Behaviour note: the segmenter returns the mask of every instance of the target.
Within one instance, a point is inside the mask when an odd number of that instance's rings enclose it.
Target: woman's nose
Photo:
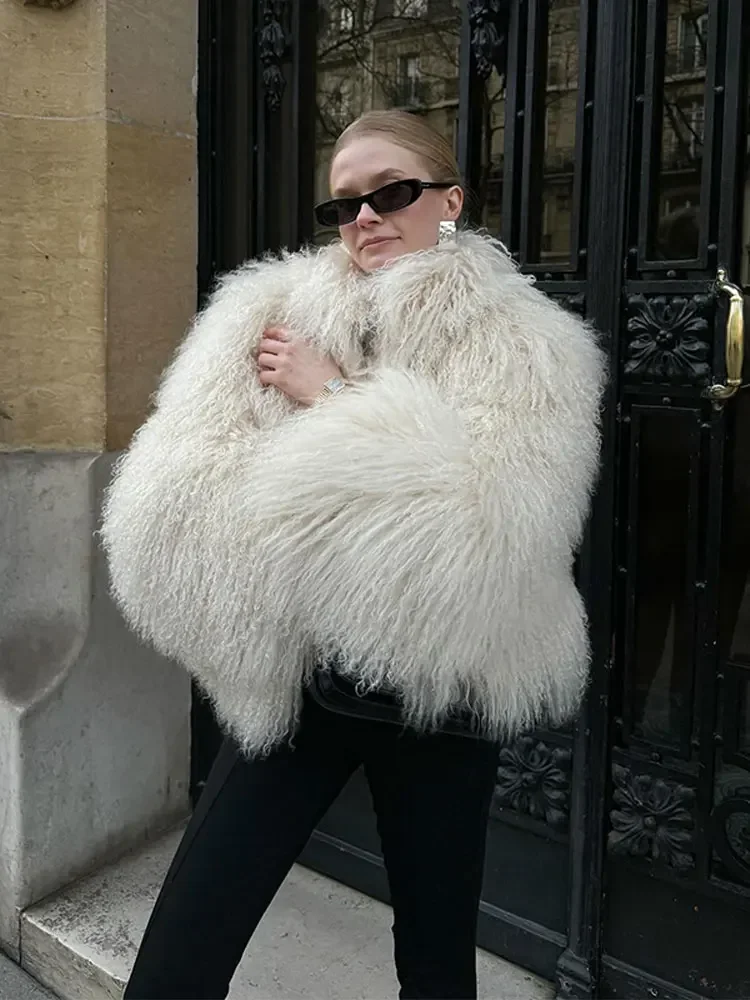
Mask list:
[[[356,221],[357,225],[362,226],[366,226],[372,223],[381,221],[381,217],[377,214],[371,206],[366,203],[363,203],[357,216]]]

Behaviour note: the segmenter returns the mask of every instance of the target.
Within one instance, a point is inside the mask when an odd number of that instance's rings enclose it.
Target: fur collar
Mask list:
[[[484,320],[488,310],[502,309],[504,282],[526,283],[528,279],[522,278],[500,242],[473,232],[464,232],[425,251],[400,257],[372,274],[362,273],[352,262],[342,243],[337,241],[321,249],[267,258],[264,266],[286,270],[288,297],[277,320],[345,360],[348,351],[372,338],[373,352],[405,364],[413,354],[422,355],[447,346],[473,322]]]

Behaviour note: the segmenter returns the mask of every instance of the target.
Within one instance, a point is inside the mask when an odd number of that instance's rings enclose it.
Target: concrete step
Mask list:
[[[393,969],[390,907],[302,867],[295,866],[257,929],[233,980],[229,1000],[382,1000],[397,997],[398,989]],[[182,831],[178,831],[81,881],[25,912],[22,923],[22,952],[24,969],[64,1000],[119,1000],[150,911]],[[480,996],[486,1000],[548,1000],[554,995],[550,984],[486,952],[479,951]]]

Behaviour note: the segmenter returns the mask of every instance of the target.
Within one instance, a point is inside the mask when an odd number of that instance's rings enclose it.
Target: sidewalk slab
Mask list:
[[[390,907],[301,866],[295,866],[257,929],[232,982],[230,1000],[381,1000],[397,997],[398,987],[393,969]],[[54,990],[62,1000],[119,1000],[159,887],[181,835],[179,830],[138,852],[130,855],[27,911],[23,918],[22,937],[23,965],[31,975]],[[478,956],[480,995],[485,1000],[552,1000],[552,985],[480,949]]]
[[[0,1000],[55,1000],[53,994],[41,986],[6,955],[0,951]]]

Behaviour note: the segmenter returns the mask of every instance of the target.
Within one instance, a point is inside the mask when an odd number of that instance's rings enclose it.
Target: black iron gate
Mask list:
[[[481,944],[556,980],[559,996],[750,997],[750,591],[750,395],[730,392],[740,375],[743,304],[739,288],[750,292],[749,5],[741,0],[283,0],[202,0],[200,51],[201,273],[204,290],[212,274],[266,248],[328,238],[314,229],[311,206],[323,194],[333,139],[344,124],[366,107],[407,106],[453,136],[469,187],[471,220],[497,233],[543,289],[595,323],[606,339],[613,374],[605,411],[602,478],[577,570],[591,618],[594,668],[587,704],[575,727],[529,734],[503,750],[491,823],[480,932]],[[387,892],[367,790],[355,777],[305,850],[305,862],[384,899]],[[194,786],[199,789],[216,737],[207,711],[195,705]]]

